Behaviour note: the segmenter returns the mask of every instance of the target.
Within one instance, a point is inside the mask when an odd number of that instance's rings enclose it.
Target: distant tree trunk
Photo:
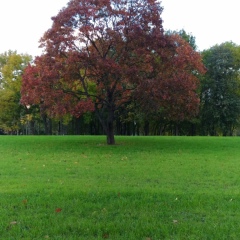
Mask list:
[[[196,124],[192,123],[191,124],[190,135],[193,136],[197,135],[196,134]]]
[[[134,121],[130,124],[132,124],[132,135],[135,136],[136,134],[136,122]]]
[[[47,118],[46,114],[45,116],[44,114],[42,118],[43,118],[44,127],[45,131],[45,135],[52,135],[52,120]]]
[[[144,135],[147,136],[149,135],[149,121],[145,121],[144,126]]]
[[[59,121],[58,124],[58,135],[61,135],[61,121]]]
[[[49,128],[48,131],[48,135],[52,135],[52,119],[48,119]]]
[[[35,121],[33,120],[32,119],[29,123],[30,126],[29,131],[29,135],[35,135],[35,129],[34,124],[35,126]]]
[[[87,133],[88,135],[88,128],[87,130],[88,124],[86,128],[86,126],[84,126],[84,116],[82,116],[75,118],[75,117],[73,118],[72,123],[72,133],[75,135],[83,135]]]
[[[45,135],[47,135],[48,130],[47,117],[48,116],[44,115],[41,117],[43,118],[44,128]]]
[[[178,136],[179,134],[179,124],[177,122],[175,125],[175,134],[173,135]]]
[[[229,136],[233,136],[234,131],[234,127],[233,124],[231,124],[230,129]]]

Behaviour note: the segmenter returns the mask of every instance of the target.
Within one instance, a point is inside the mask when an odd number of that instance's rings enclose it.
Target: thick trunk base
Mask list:
[[[107,136],[107,144],[110,145],[115,145],[115,140],[114,136]]]

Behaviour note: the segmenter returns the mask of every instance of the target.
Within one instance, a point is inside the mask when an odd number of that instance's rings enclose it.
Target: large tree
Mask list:
[[[201,82],[201,118],[204,134],[217,135],[215,134],[232,135],[234,129],[237,125],[239,121],[240,111],[240,77],[239,73],[240,67],[240,47],[231,42],[226,42],[219,45],[216,45],[203,52],[203,56],[204,62],[207,68],[207,72]]]
[[[184,118],[185,115],[193,115],[197,112],[199,101],[196,91],[197,85],[197,74],[204,71],[200,56],[189,45],[176,35],[170,36],[164,34],[161,17],[162,9],[159,2],[154,0],[71,0],[67,7],[62,9],[57,16],[53,18],[52,28],[47,31],[41,40],[41,45],[45,50],[45,54],[37,58],[34,65],[28,67],[25,72],[22,90],[22,104],[38,104],[50,114],[60,115],[69,112],[77,116],[89,110],[95,111],[106,133],[108,144],[114,144],[114,125],[115,113],[121,106],[125,105],[134,99],[144,105],[159,109],[163,109],[168,116]]]

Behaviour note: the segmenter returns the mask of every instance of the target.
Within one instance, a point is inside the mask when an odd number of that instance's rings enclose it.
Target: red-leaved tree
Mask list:
[[[108,144],[114,144],[114,120],[116,109],[134,99],[144,106],[149,106],[153,109],[164,108],[169,117],[182,118],[195,115],[198,108],[198,97],[196,93],[197,85],[197,74],[205,72],[199,55],[188,44],[178,36],[169,36],[164,34],[161,17],[162,9],[159,2],[154,0],[71,0],[66,8],[62,9],[57,16],[53,18],[53,25],[45,34],[41,40],[41,46],[46,52],[36,59],[34,65],[28,66],[23,77],[21,103],[26,104],[39,104],[51,115],[62,115],[68,113],[78,116],[87,111],[95,111],[106,133]]]
[[[146,113],[153,114],[159,111],[165,119],[175,121],[189,120],[197,115],[199,111],[200,100],[196,91],[199,89],[199,75],[205,73],[206,71],[199,53],[197,52],[183,39],[179,35],[175,34],[170,36],[169,41],[175,46],[174,51],[166,49],[164,50],[168,52],[164,61],[160,60],[157,64],[153,64],[152,76],[146,79],[140,83],[134,94],[137,102],[139,103],[141,109]],[[157,55],[156,58],[160,58]]]

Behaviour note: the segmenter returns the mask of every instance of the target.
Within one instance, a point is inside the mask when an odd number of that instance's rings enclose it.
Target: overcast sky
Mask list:
[[[232,41],[240,45],[240,26],[239,28],[240,19],[239,8],[240,4],[238,0],[230,0],[226,1],[212,0],[162,0],[162,5],[164,9],[162,16],[164,29],[177,30],[184,29],[189,33],[196,37],[196,43],[200,51],[206,49],[214,45],[227,41]],[[0,39],[0,53],[10,50],[17,50],[18,53],[27,53],[34,56],[41,54],[41,50],[38,48],[39,40],[45,31],[51,27],[52,22],[51,17],[56,15],[60,9],[66,5],[69,0],[1,0],[0,11],[0,28],[1,32]]]
[[[47,30],[51,27],[52,23],[51,17],[57,15],[60,9],[67,4],[68,0],[0,0],[0,32],[1,30],[0,39],[0,54],[8,50],[17,50],[18,53],[27,53],[34,56],[41,54],[41,50],[38,48],[40,39],[46,30]]]
[[[240,45],[240,17],[239,10],[240,4],[239,0],[227,0],[229,1],[214,0],[162,0],[162,5],[164,9],[162,16],[164,23],[163,25],[165,29],[177,30],[184,29],[196,37],[196,43],[200,51],[206,49],[216,44],[220,44],[227,41],[232,41],[239,45]]]

